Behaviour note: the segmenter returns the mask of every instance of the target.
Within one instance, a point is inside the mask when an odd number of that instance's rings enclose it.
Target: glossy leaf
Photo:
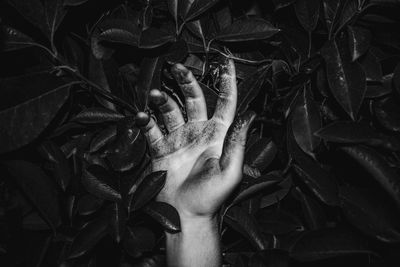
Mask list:
[[[256,168],[262,172],[267,168],[274,159],[278,151],[276,144],[270,139],[266,138],[259,138],[256,142],[246,149],[245,157],[245,161],[251,168]]]
[[[305,219],[307,229],[314,230],[326,227],[327,221],[326,211],[324,210],[322,205],[313,198],[302,191],[299,187],[295,187],[293,191],[292,191],[295,198],[300,201],[302,209],[302,213]]]
[[[358,162],[367,172],[371,174],[374,179],[381,185],[400,207],[400,182],[399,177],[395,170],[390,167],[385,159],[375,151],[369,147],[363,146],[353,146],[351,147],[346,147],[340,148],[345,152],[352,158]]]
[[[0,130],[0,153],[2,153],[20,148],[35,139],[46,127],[54,117],[69,95],[69,88],[76,82],[65,82],[60,78],[45,72],[39,72],[21,76],[0,80],[0,86],[2,89],[0,93],[3,102],[0,108],[0,123],[2,126]],[[17,120],[18,122],[18,128],[14,127]]]
[[[290,254],[292,258],[302,262],[314,261],[357,254],[374,254],[368,247],[367,242],[350,231],[337,228],[326,228],[305,233],[296,243]]]
[[[217,3],[220,0],[196,0],[192,1],[188,1],[186,2],[192,2],[189,9],[185,8],[188,10],[186,14],[182,17],[184,17],[184,20],[188,21],[193,19],[205,12]],[[182,1],[179,3],[181,4],[185,3],[186,1]]]
[[[291,178],[287,177],[276,186],[277,188],[273,192],[265,194],[264,195],[261,199],[260,204],[260,209],[268,207],[273,205],[283,200],[288,194],[291,188],[292,184],[293,183]]]
[[[77,202],[77,210],[78,214],[83,215],[83,216],[90,215],[94,213],[99,210],[102,205],[104,201],[103,200],[93,196],[89,194],[88,194],[79,198]]]
[[[164,187],[166,179],[166,171],[157,171],[159,172],[154,172],[146,176],[143,181],[138,187],[135,192],[132,199],[132,210],[138,210],[146,204],[156,196],[161,190]]]
[[[266,249],[268,246],[268,242],[262,233],[254,218],[239,207],[231,207],[227,213],[224,217],[224,221],[228,224],[234,229],[243,235],[255,248],[259,250]]]
[[[119,113],[109,109],[96,107],[97,108],[89,108],[82,111],[71,120],[81,123],[87,124],[96,123],[100,123],[117,121],[125,117],[123,115]]]
[[[380,124],[387,129],[392,131],[399,132],[400,132],[400,109],[398,103],[398,101],[390,97],[379,100],[375,101],[374,101],[372,106],[376,117]]]
[[[381,241],[390,243],[394,242],[398,243],[400,240],[400,229],[398,228],[399,222],[398,213],[397,209],[391,209],[391,206],[375,192],[371,190],[364,192],[352,187],[341,187],[340,192],[341,206],[348,220],[356,227],[369,236],[373,237]]]
[[[49,225],[54,231],[58,227],[61,222],[58,193],[49,177],[44,173],[42,169],[30,162],[19,160],[14,160],[12,161],[8,161],[4,163],[5,165],[13,176],[15,181],[34,206],[37,209],[41,216]]]
[[[91,165],[83,172],[82,179],[82,183],[88,192],[92,194],[101,199],[104,199],[112,201],[117,201],[121,200],[121,196],[119,192],[114,188],[115,186],[113,185],[112,176],[109,172],[99,165]]]
[[[93,248],[107,233],[108,221],[104,217],[100,217],[87,224],[77,235],[72,242],[68,256],[69,259],[75,258],[79,257],[83,255]]]
[[[176,233],[181,231],[180,219],[179,214],[176,209],[172,206],[164,202],[150,202],[149,204],[145,206],[145,212],[150,215],[154,219],[163,226],[164,230],[170,233]]]
[[[276,34],[280,31],[279,29],[274,27],[271,23],[265,20],[256,18],[250,18],[246,19],[241,19],[234,22],[228,27],[221,30],[214,38],[215,39],[220,41],[229,42],[249,41],[254,40],[260,40],[269,38]]]
[[[336,21],[338,16],[338,12],[340,5],[340,1],[334,0],[323,0],[322,4],[323,6],[325,20],[328,30],[329,34],[331,34]]]
[[[2,26],[1,29],[3,41],[2,39],[2,50],[7,52],[8,51],[12,51],[32,46],[37,45],[37,44],[32,38],[21,32],[11,27],[6,26]]]
[[[93,153],[104,147],[107,144],[112,141],[117,134],[117,128],[115,125],[111,125],[98,133],[92,140],[90,144],[90,147],[89,151]]]
[[[315,132],[320,129],[322,124],[320,114],[319,108],[316,102],[312,98],[310,89],[307,85],[302,91],[298,98],[296,102],[296,106],[293,111],[292,116],[291,122],[294,136],[297,143],[304,152],[312,156],[314,151],[320,143],[320,138],[314,135]]]
[[[274,3],[275,7],[276,10],[286,7],[294,3],[296,1],[294,0],[273,0],[272,2]]]
[[[372,36],[371,37],[371,32],[367,29],[355,26],[348,26],[349,43],[351,56],[353,61],[357,60],[359,58],[368,51],[370,44]]]
[[[178,22],[178,6],[179,0],[167,0],[168,6],[169,11],[171,15],[172,15],[176,23]]]
[[[366,79],[364,71],[358,63],[351,61],[351,55],[344,38],[341,38],[340,41],[328,41],[321,50],[322,55],[325,59],[328,78],[328,82],[332,93],[341,106],[353,120],[355,120],[366,90]]]
[[[318,0],[296,0],[294,7],[295,7],[295,10],[297,17],[300,22],[302,26],[306,31],[311,32],[316,28],[318,22],[320,6],[320,1]]]

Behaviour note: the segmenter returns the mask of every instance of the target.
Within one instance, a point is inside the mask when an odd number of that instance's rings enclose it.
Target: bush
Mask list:
[[[147,100],[148,91],[154,87],[164,90],[182,105],[182,95],[170,73],[170,65],[179,62],[190,68],[200,82],[211,114],[218,94],[218,66],[221,55],[235,59],[238,79],[238,114],[250,109],[258,113],[248,141],[242,183],[221,210],[221,236],[225,266],[339,266],[345,263],[367,266],[398,266],[400,188],[400,69],[399,0],[331,0],[217,1],[141,0],[100,2],[92,0],[9,0],[0,4],[1,27],[0,136],[1,183],[0,232],[0,261],[3,266],[164,266],[163,230],[179,232],[179,217],[173,207],[152,201],[165,181],[165,173],[148,174],[149,155],[144,137],[135,124],[134,115],[143,109],[160,119]]]

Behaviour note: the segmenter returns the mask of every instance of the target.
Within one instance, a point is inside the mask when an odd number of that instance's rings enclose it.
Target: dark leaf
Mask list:
[[[255,253],[253,255],[250,259],[249,263],[249,267],[263,267],[267,266],[280,267],[288,267],[290,259],[289,258],[288,252],[282,249],[265,249],[267,250],[258,251]]]
[[[203,26],[200,19],[199,20],[195,20],[187,23],[186,26],[191,32],[202,40],[204,48],[205,51],[206,47],[206,38],[205,33],[203,30]]]
[[[120,243],[120,242],[125,234],[126,229],[126,225],[128,217],[128,212],[124,205],[121,203],[116,203],[116,202],[111,204],[109,228],[111,235],[116,243]]]
[[[142,227],[132,227],[134,228],[127,227],[123,241],[124,247],[128,254],[133,257],[137,257],[141,256],[143,252],[152,251],[156,243],[155,235],[149,229]]]
[[[162,29],[154,28],[149,28],[141,33],[139,43],[139,47],[141,48],[150,49],[158,47],[163,45],[169,42],[172,42],[176,40],[174,33],[168,28],[160,28]]]
[[[138,187],[135,192],[132,199],[132,204],[131,206],[132,210],[137,210],[144,206],[158,194],[165,185],[166,177],[166,171],[157,171],[159,172],[154,172],[146,176],[143,181]]]
[[[34,212],[32,212],[24,217],[23,219],[22,226],[23,228],[29,230],[38,231],[49,230],[50,228],[46,221],[42,219],[38,213]]]
[[[314,261],[332,258],[342,256],[346,256],[356,254],[373,254],[373,252],[368,248],[366,240],[361,239],[360,237],[356,236],[352,232],[336,228],[326,228],[305,233],[296,243],[291,252],[291,257],[302,262]]]
[[[394,98],[390,97],[379,100],[375,101],[374,101],[372,106],[376,117],[380,124],[387,129],[392,131],[399,132],[400,132],[400,110],[398,102]]]
[[[393,139],[388,136],[382,134],[378,132],[366,123],[359,122],[341,121],[337,121],[328,125],[321,129],[317,132],[315,134],[320,137],[326,141],[340,143],[362,143],[374,146],[382,147],[395,150],[398,149],[398,143]]]
[[[227,213],[224,217],[224,221],[234,229],[243,235],[256,249],[261,250],[268,248],[268,242],[262,233],[260,228],[254,218],[239,207],[231,207]]]
[[[323,8],[325,17],[325,21],[330,35],[332,34],[333,28],[338,16],[338,12],[340,5],[340,1],[334,0],[323,0]]]
[[[271,173],[264,176],[258,177],[260,178],[255,179],[255,182],[251,184],[245,189],[238,194],[233,200],[231,205],[234,205],[246,199],[247,199],[253,195],[261,192],[265,189],[274,185],[278,183],[282,180],[282,178],[276,175]]]
[[[111,125],[98,133],[92,140],[90,144],[89,152],[93,153],[104,147],[107,144],[116,136],[117,132],[117,128],[115,125]]]
[[[37,45],[37,44],[32,38],[17,30],[13,28],[6,26],[2,26],[1,28],[2,34],[2,38],[3,40],[1,41],[2,45],[1,47],[3,51],[11,51],[20,49],[32,46]]]
[[[352,59],[352,61],[355,61],[368,51],[370,44],[372,36],[371,37],[371,32],[367,29],[355,26],[348,26],[349,43],[350,47],[350,51]]]
[[[256,218],[258,223],[260,226],[262,232],[268,233],[276,235],[283,234],[294,231],[300,231],[305,230],[300,220],[294,216],[290,213],[282,210],[260,210],[257,214]]]
[[[89,124],[94,123],[94,124],[98,123],[111,122],[118,121],[123,118],[125,116],[115,111],[104,108],[96,107],[93,108],[88,108],[82,111],[73,118],[72,121],[75,121],[80,123]]]
[[[179,0],[167,0],[168,6],[169,11],[171,15],[172,15],[176,23],[178,23],[178,4]]]
[[[349,24],[350,21],[358,14],[359,10],[359,1],[357,0],[349,0],[344,3],[344,4],[339,15],[340,15],[338,21],[337,32],[338,32],[344,27]]]
[[[267,168],[274,159],[278,151],[276,144],[270,139],[266,138],[259,138],[256,142],[246,149],[245,157],[245,161],[251,168],[256,168],[262,172]]]
[[[16,182],[38,211],[42,217],[54,231],[58,227],[61,221],[60,219],[60,215],[58,194],[56,189],[51,181],[42,170],[42,169],[30,162],[18,160],[4,162],[6,166],[14,177]]]
[[[141,29],[132,21],[123,19],[110,19],[105,21],[99,26],[100,32],[97,37],[99,40],[104,41],[110,42],[121,43],[133,46],[138,46],[140,38],[141,33]]]
[[[237,110],[238,114],[242,114],[243,113],[247,110],[248,106],[251,102],[258,94],[265,82],[265,78],[268,72],[268,68],[262,68],[258,70],[255,73],[244,80],[238,85],[238,99]]]
[[[271,193],[269,194],[265,194],[262,198],[260,203],[260,207],[261,209],[275,204],[279,202],[286,197],[292,185],[292,180],[289,176],[277,185],[277,189]]]
[[[355,120],[366,90],[366,79],[364,71],[357,62],[352,62],[351,55],[349,52],[348,46],[343,37],[338,41],[328,41],[321,50],[322,55],[325,59],[328,78],[328,82],[332,93],[338,102],[354,121]]]
[[[314,151],[320,143],[321,139],[313,134],[321,128],[322,123],[318,105],[313,99],[311,95],[310,86],[305,86],[301,94],[297,98],[296,102],[296,106],[293,111],[292,116],[291,123],[295,139],[300,148],[306,153],[312,156]]]
[[[400,62],[396,67],[394,71],[393,78],[393,83],[396,90],[399,95],[400,95]]]
[[[188,54],[188,49],[187,45],[185,41],[181,39],[173,44],[172,45],[169,50],[168,53],[165,58],[166,62],[167,62],[170,64],[174,64],[182,62],[187,56]]]
[[[382,79],[383,79],[382,84],[371,84],[367,85],[367,89],[365,95],[366,98],[376,98],[384,96],[389,94],[392,92],[393,88],[392,82],[394,81],[393,73],[385,75]]]
[[[228,27],[221,30],[214,39],[221,41],[228,42],[235,42],[244,41],[259,40],[266,39],[271,37],[280,31],[279,29],[274,27],[271,23],[265,20],[257,18],[247,18],[245,19],[240,19],[234,22]]]
[[[69,259],[80,257],[93,248],[107,233],[108,222],[107,218],[99,217],[93,221],[87,224],[77,235],[74,239],[70,248],[68,256]]]
[[[302,26],[306,31],[311,32],[316,28],[318,22],[320,6],[320,0],[296,0],[295,5],[295,10],[297,17],[300,22]]]
[[[64,5],[69,6],[78,6],[83,4],[89,1],[87,0],[64,0]]]
[[[145,212],[155,219],[155,220],[163,226],[165,231],[172,233],[176,233],[181,231],[180,220],[179,214],[175,208],[167,203],[163,202],[150,202],[149,204],[145,206]]]
[[[275,10],[277,10],[288,6],[294,3],[296,1],[294,0],[274,0],[271,2],[273,2],[275,6]]]
[[[186,15],[181,14],[183,18],[187,21],[191,20],[195,18],[209,9],[216,4],[219,0],[196,0],[192,1],[181,1],[180,4],[186,5],[185,2],[190,3],[190,8],[185,7],[186,11],[188,12],[184,14]]]
[[[375,190],[370,190],[366,192],[362,192],[353,187],[341,187],[340,192],[341,206],[347,218],[354,226],[358,228],[366,234],[384,242],[400,242],[400,229],[398,229],[399,223],[398,212],[396,209],[392,209],[388,202],[378,195]]]
[[[351,157],[359,163],[367,172],[371,174],[374,179],[379,183],[396,202],[400,208],[400,180],[398,175],[395,170],[390,167],[385,159],[375,151],[369,147],[363,146],[353,146],[351,147],[346,147],[340,148],[345,152]]]
[[[362,58],[360,62],[364,70],[366,77],[367,82],[383,83],[383,73],[382,69],[381,64],[378,60],[378,59],[373,53],[369,51]]]
[[[156,57],[154,58],[144,58],[141,63],[140,67],[139,80],[137,84],[136,91],[137,95],[136,100],[136,104],[139,111],[143,111],[147,109],[148,101],[148,94],[151,89],[156,88],[161,88],[161,69],[164,61],[163,58]]]
[[[321,204],[315,200],[311,197],[307,195],[297,186],[293,191],[295,198],[299,200],[301,204],[303,215],[307,224],[307,228],[313,230],[319,229],[325,227],[327,223],[326,213]]]
[[[78,199],[77,206],[77,210],[78,214],[85,216],[86,215],[90,215],[94,213],[100,209],[104,202],[103,200],[93,196],[89,194],[86,194]]]
[[[53,142],[47,141],[42,144],[39,149],[39,152],[50,162],[53,174],[57,182],[60,186],[63,191],[65,191],[69,183],[72,178],[72,172],[68,161],[65,155],[57,145]]]
[[[117,201],[121,200],[121,196],[119,192],[115,188],[114,182],[112,180],[112,175],[105,169],[99,165],[92,165],[87,168],[83,171],[82,179],[82,183],[88,192],[92,194],[101,199],[104,199],[112,201]]]
[[[323,202],[328,205],[336,206],[338,204],[337,187],[335,182],[328,171],[324,170],[319,163],[303,152],[300,148],[296,143],[292,133],[289,128],[288,137],[288,150],[291,155],[296,163],[293,167],[302,180],[317,197]]]
[[[71,82],[67,83],[60,78],[45,72],[41,72],[0,80],[2,105],[0,105],[0,123],[2,126],[0,130],[0,153],[17,149],[27,144],[37,137],[46,127],[54,117],[69,95],[69,88],[76,82]],[[15,127],[16,123],[18,121],[18,127]]]

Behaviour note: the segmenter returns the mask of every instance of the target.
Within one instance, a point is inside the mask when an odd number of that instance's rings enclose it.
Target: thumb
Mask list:
[[[241,177],[242,173],[243,164],[247,134],[248,130],[256,115],[253,111],[248,111],[240,116],[236,118],[230,127],[224,141],[223,149],[222,154],[220,160],[220,164],[221,170],[224,176],[228,179],[235,179],[237,183]]]

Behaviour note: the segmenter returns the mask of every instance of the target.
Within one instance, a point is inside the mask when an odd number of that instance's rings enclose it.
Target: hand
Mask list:
[[[231,126],[235,116],[237,98],[236,75],[233,61],[228,60],[221,68],[220,94],[213,117],[208,119],[205,99],[201,88],[191,72],[180,64],[173,66],[172,72],[184,94],[188,119],[186,123],[176,102],[164,92],[155,89],[150,91],[150,99],[161,111],[168,134],[164,136],[155,121],[146,114],[142,112],[137,115],[138,121],[144,124],[143,129],[150,146],[152,157],[152,171],[167,170],[167,178],[165,186],[158,196],[157,200],[169,203],[177,209],[181,217],[213,216],[224,201],[240,181],[242,174],[243,157],[247,130],[255,115],[251,113],[239,119]]]

